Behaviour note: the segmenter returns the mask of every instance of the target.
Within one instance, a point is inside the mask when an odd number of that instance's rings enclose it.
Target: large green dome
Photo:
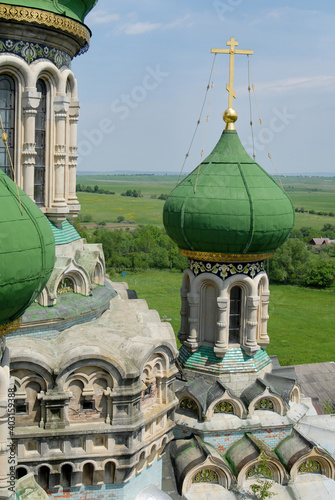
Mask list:
[[[3,2],[3,3],[8,5],[19,6],[44,10],[68,17],[83,23],[86,15],[90,12],[99,0],[11,0]]]
[[[35,298],[40,294],[47,282],[53,269],[55,258],[55,246],[53,234],[47,219],[35,203],[19,188],[20,201],[17,193],[17,186],[0,170],[0,325],[14,320],[20,317]],[[22,213],[19,205],[21,200]]]
[[[198,172],[198,167],[190,174],[171,192],[164,206],[163,220],[167,233],[178,245],[184,254],[190,256],[197,252],[216,254],[228,254],[237,260],[249,260],[250,256],[266,255],[274,251],[287,239],[294,224],[294,208],[288,196],[266,172],[247,154],[241,143],[235,130],[225,130],[213,151],[201,164]]]

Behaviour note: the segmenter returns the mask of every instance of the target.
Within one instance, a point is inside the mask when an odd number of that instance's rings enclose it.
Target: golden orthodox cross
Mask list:
[[[229,93],[228,108],[233,108],[233,98],[236,98],[236,94],[234,90],[234,58],[235,54],[253,55],[253,50],[244,50],[236,49],[238,43],[233,36],[230,40],[225,44],[231,48],[225,49],[211,49],[211,53],[219,54],[230,54],[229,78],[229,84],[226,85],[226,88]]]

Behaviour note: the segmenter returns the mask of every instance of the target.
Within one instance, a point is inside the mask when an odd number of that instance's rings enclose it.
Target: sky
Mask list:
[[[100,0],[85,20],[92,31],[91,45],[88,52],[74,59],[72,69],[77,77],[81,110],[78,130],[79,172],[120,172],[189,173],[212,151],[224,128],[222,115],[228,104],[229,55],[217,54],[211,81],[210,76],[214,61],[210,48],[227,48],[226,43],[232,36],[240,43],[238,48],[255,51],[249,58],[255,92],[251,91],[251,118],[248,84],[251,80],[247,55],[235,56],[235,89],[237,97],[233,104],[239,115],[236,128],[242,142],[250,155],[255,149],[256,161],[272,175],[315,174],[335,174],[334,154],[335,100],[335,2],[328,0],[318,2],[307,0],[141,0]],[[197,124],[205,97],[205,103],[199,126]],[[185,161],[194,133],[195,137],[189,155]],[[214,87],[206,91],[209,80]],[[261,116],[263,131],[258,123]],[[268,157],[267,145],[272,159]],[[254,123],[251,131],[250,120]]]

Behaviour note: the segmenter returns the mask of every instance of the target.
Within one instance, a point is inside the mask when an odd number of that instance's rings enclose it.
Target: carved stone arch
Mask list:
[[[159,346],[161,347],[156,347],[152,348],[146,358],[142,363],[140,370],[141,373],[147,365],[153,367],[158,360],[161,364],[162,368],[166,373],[170,369],[170,365],[174,359],[174,354],[169,348],[164,346]]]
[[[51,295],[50,291],[48,286],[46,285],[36,300],[37,303],[44,307],[49,307],[55,305],[56,301],[56,298]]]
[[[68,390],[68,388],[71,383],[72,382],[77,380],[81,382],[84,388],[88,386],[89,380],[89,378],[85,374],[80,372],[79,369],[70,374],[66,380],[66,382],[64,384],[64,390]]]
[[[236,286],[237,285],[242,286],[246,289],[246,294],[251,295],[253,296],[257,294],[257,287],[255,281],[250,277],[246,275],[238,274],[236,274],[236,275],[228,277],[227,279],[222,282],[223,283],[223,287],[222,287],[225,292],[229,294],[232,287]]]
[[[61,93],[61,85],[60,87],[61,79],[60,72],[58,68],[54,64],[49,61],[44,61],[38,60],[37,63],[31,65],[31,81],[32,85],[30,86],[36,87],[37,80],[43,77],[50,82],[51,86],[55,89],[55,95]]]
[[[189,395],[188,395],[186,391],[181,394],[176,394],[179,400],[179,404],[177,408],[179,410],[197,417],[199,420],[202,419],[202,411],[201,407],[199,403],[193,396]]]
[[[237,482],[238,487],[242,487],[245,480],[253,478],[262,478],[272,480],[279,484],[284,484],[287,480],[287,473],[283,465],[280,461],[272,457],[265,455],[261,454],[255,459],[245,464],[239,472]]]
[[[290,395],[290,402],[299,403],[300,403],[301,397],[301,388],[296,383],[293,388]]]
[[[273,411],[281,415],[286,415],[287,411],[286,405],[283,400],[280,396],[273,393],[267,387],[262,394],[254,398],[251,402],[249,406],[248,412],[249,416],[253,415],[255,410],[264,410]]]
[[[58,387],[62,388],[71,374],[76,372],[80,372],[83,368],[91,367],[98,368],[109,374],[113,381],[113,387],[117,388],[128,375],[122,366],[116,360],[109,357],[107,358],[98,355],[92,360],[92,354],[87,354],[83,352],[80,360],[73,361],[70,355],[70,360],[60,365],[59,375],[56,381]],[[74,355],[77,356],[76,350]]]
[[[22,90],[28,87],[32,87],[35,85],[29,85],[31,78],[31,68],[23,59],[15,57],[16,56],[6,55],[6,62],[2,62],[0,74],[4,74],[5,73],[9,74],[15,78],[22,88]]]
[[[232,413],[238,417],[242,419],[242,418],[246,418],[247,414],[247,410],[246,410],[245,406],[241,400],[237,398],[232,396],[227,390],[223,396],[223,397],[219,398],[211,403],[207,410],[206,415],[206,420],[210,420],[216,413],[231,413],[231,411],[223,411],[216,411],[219,404],[228,405],[229,410],[229,404],[232,408]]]
[[[164,436],[160,443],[157,454],[158,458],[161,458],[164,453],[166,445],[168,444],[168,440],[169,441],[167,436]]]
[[[45,390],[53,388],[54,384],[52,373],[52,368],[47,359],[37,352],[33,352],[35,346],[31,345],[32,349],[28,349],[26,353],[24,349],[11,349],[11,375],[21,380],[28,376],[33,376],[40,377],[43,381],[43,385],[45,385]],[[16,374],[20,371],[23,375]],[[18,355],[21,351],[21,357]]]
[[[212,457],[208,457],[202,464],[195,467],[190,470],[186,475],[182,485],[182,495],[185,495],[194,483],[199,483],[206,482],[215,483],[219,485],[228,490],[231,486],[233,479],[232,473],[228,466],[219,466],[210,458]]]
[[[302,456],[295,462],[290,470],[290,475],[292,480],[296,479],[298,474],[310,473],[314,473],[323,475],[333,480],[335,479],[335,462],[333,458],[324,451],[316,446],[314,446],[308,453]]]
[[[93,283],[102,286],[104,285],[105,277],[105,266],[100,256],[99,256],[96,262],[93,273]]]
[[[78,90],[77,81],[74,74],[70,69],[66,68],[62,69],[64,70],[60,70],[60,81],[59,88],[60,88],[59,92],[63,94],[67,93],[68,84],[69,85],[70,85],[71,92],[70,96],[73,100],[78,98]]]
[[[62,280],[67,279],[71,280],[73,283],[73,289],[74,293],[77,293],[86,296],[90,295],[91,290],[89,277],[87,271],[83,267],[78,265],[72,258],[69,266],[65,269],[57,283],[55,288],[56,296],[59,287]]]
[[[135,470],[136,474],[140,473],[144,468],[145,466],[147,457],[146,456],[146,451],[142,451],[138,456],[136,468]]]
[[[147,460],[147,465],[149,466],[154,462],[156,457],[157,457],[157,446],[155,443],[151,448]]]

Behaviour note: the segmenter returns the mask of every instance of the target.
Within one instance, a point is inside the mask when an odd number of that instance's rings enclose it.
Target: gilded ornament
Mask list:
[[[180,249],[181,256],[182,255],[195,260],[211,262],[242,262],[244,263],[265,260],[273,256],[274,252],[265,253],[261,254],[228,254],[220,253],[202,252],[183,249]]]

